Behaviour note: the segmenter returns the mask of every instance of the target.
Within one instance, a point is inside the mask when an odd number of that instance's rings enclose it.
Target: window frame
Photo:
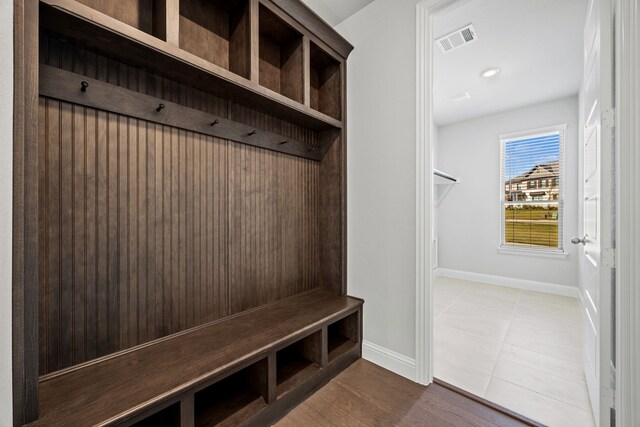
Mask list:
[[[564,200],[565,174],[566,160],[565,155],[567,123],[562,123],[556,125],[499,135],[498,137],[500,156],[499,171],[500,189],[502,190],[499,196],[499,220],[498,253],[505,254],[515,254],[548,257],[565,258],[568,254],[565,249],[564,226]],[[558,187],[558,198],[547,201],[551,204],[557,203],[558,209],[558,248],[516,247],[518,246],[505,245],[504,241],[505,237],[505,204],[513,204],[518,201],[506,201],[504,191],[505,185],[505,181],[504,177],[505,173],[505,144],[511,141],[520,139],[537,137],[560,132],[559,161],[559,173],[558,178],[554,178],[554,182],[559,182],[553,187],[546,187],[550,188]]]

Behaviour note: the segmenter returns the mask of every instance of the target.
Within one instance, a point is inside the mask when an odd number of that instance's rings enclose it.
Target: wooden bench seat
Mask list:
[[[340,297],[321,289],[288,298],[266,306],[177,334],[107,357],[42,377],[40,381],[40,418],[33,425],[59,425],[80,426],[133,424],[170,405],[180,406],[179,420],[173,424],[165,418],[163,423],[170,425],[195,425],[208,424],[197,415],[207,409],[194,407],[194,401],[202,401],[208,392],[215,401],[215,384],[243,369],[258,377],[249,381],[263,388],[257,403],[250,401],[241,410],[233,425],[267,411],[262,420],[278,419],[278,414],[328,381],[336,373],[361,356],[361,300],[349,297]],[[300,347],[303,354],[317,352],[318,358],[304,366],[296,367],[295,352]],[[303,386],[285,402],[287,392]],[[343,322],[351,317],[350,325]],[[211,408],[218,403],[211,401]]]

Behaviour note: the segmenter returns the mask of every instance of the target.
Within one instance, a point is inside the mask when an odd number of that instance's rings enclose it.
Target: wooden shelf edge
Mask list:
[[[343,122],[261,86],[257,82],[247,79],[185,51],[174,45],[121,22],[74,0],[40,0],[41,4],[64,16],[41,20],[45,28],[74,40],[80,41],[93,48],[104,50],[108,53],[126,55],[128,49],[121,48],[109,53],[108,48],[96,46],[95,39],[104,39],[108,34],[122,39],[153,54],[162,56],[167,61],[180,64],[205,75],[209,79],[198,87],[206,90],[216,89],[210,83],[217,80],[223,87],[218,89],[239,96],[231,100],[253,108],[257,105],[266,110],[274,108],[288,118],[299,120],[306,126],[316,130],[339,129],[343,127]],[[179,80],[181,73],[175,72],[171,75],[167,74],[167,69],[160,64],[156,70],[148,65],[154,61],[142,63],[144,56],[132,54],[126,58],[136,65]],[[94,37],[90,32],[86,32],[83,25],[101,33],[99,37]],[[68,19],[74,20],[76,25],[66,25]],[[197,80],[186,79],[191,83],[198,84]]]

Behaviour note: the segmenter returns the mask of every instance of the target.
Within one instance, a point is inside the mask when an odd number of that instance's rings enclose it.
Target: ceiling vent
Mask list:
[[[445,53],[451,51],[474,41],[478,38],[474,28],[472,24],[470,24],[449,34],[436,40],[436,42],[441,49]]]

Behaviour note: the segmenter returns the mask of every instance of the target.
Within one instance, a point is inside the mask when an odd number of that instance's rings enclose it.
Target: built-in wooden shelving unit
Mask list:
[[[353,47],[299,0],[25,0],[20,42],[24,61],[16,65],[17,80],[32,89],[31,96],[16,95],[16,104],[29,123],[24,139],[16,138],[16,159],[24,159],[24,175],[15,185],[16,198],[32,208],[15,226],[14,256],[29,273],[15,278],[14,295],[21,295],[22,311],[14,309],[14,324],[22,336],[14,341],[14,400],[16,425],[125,426],[170,426],[270,425],[362,355],[362,300],[346,296],[346,60]]]

